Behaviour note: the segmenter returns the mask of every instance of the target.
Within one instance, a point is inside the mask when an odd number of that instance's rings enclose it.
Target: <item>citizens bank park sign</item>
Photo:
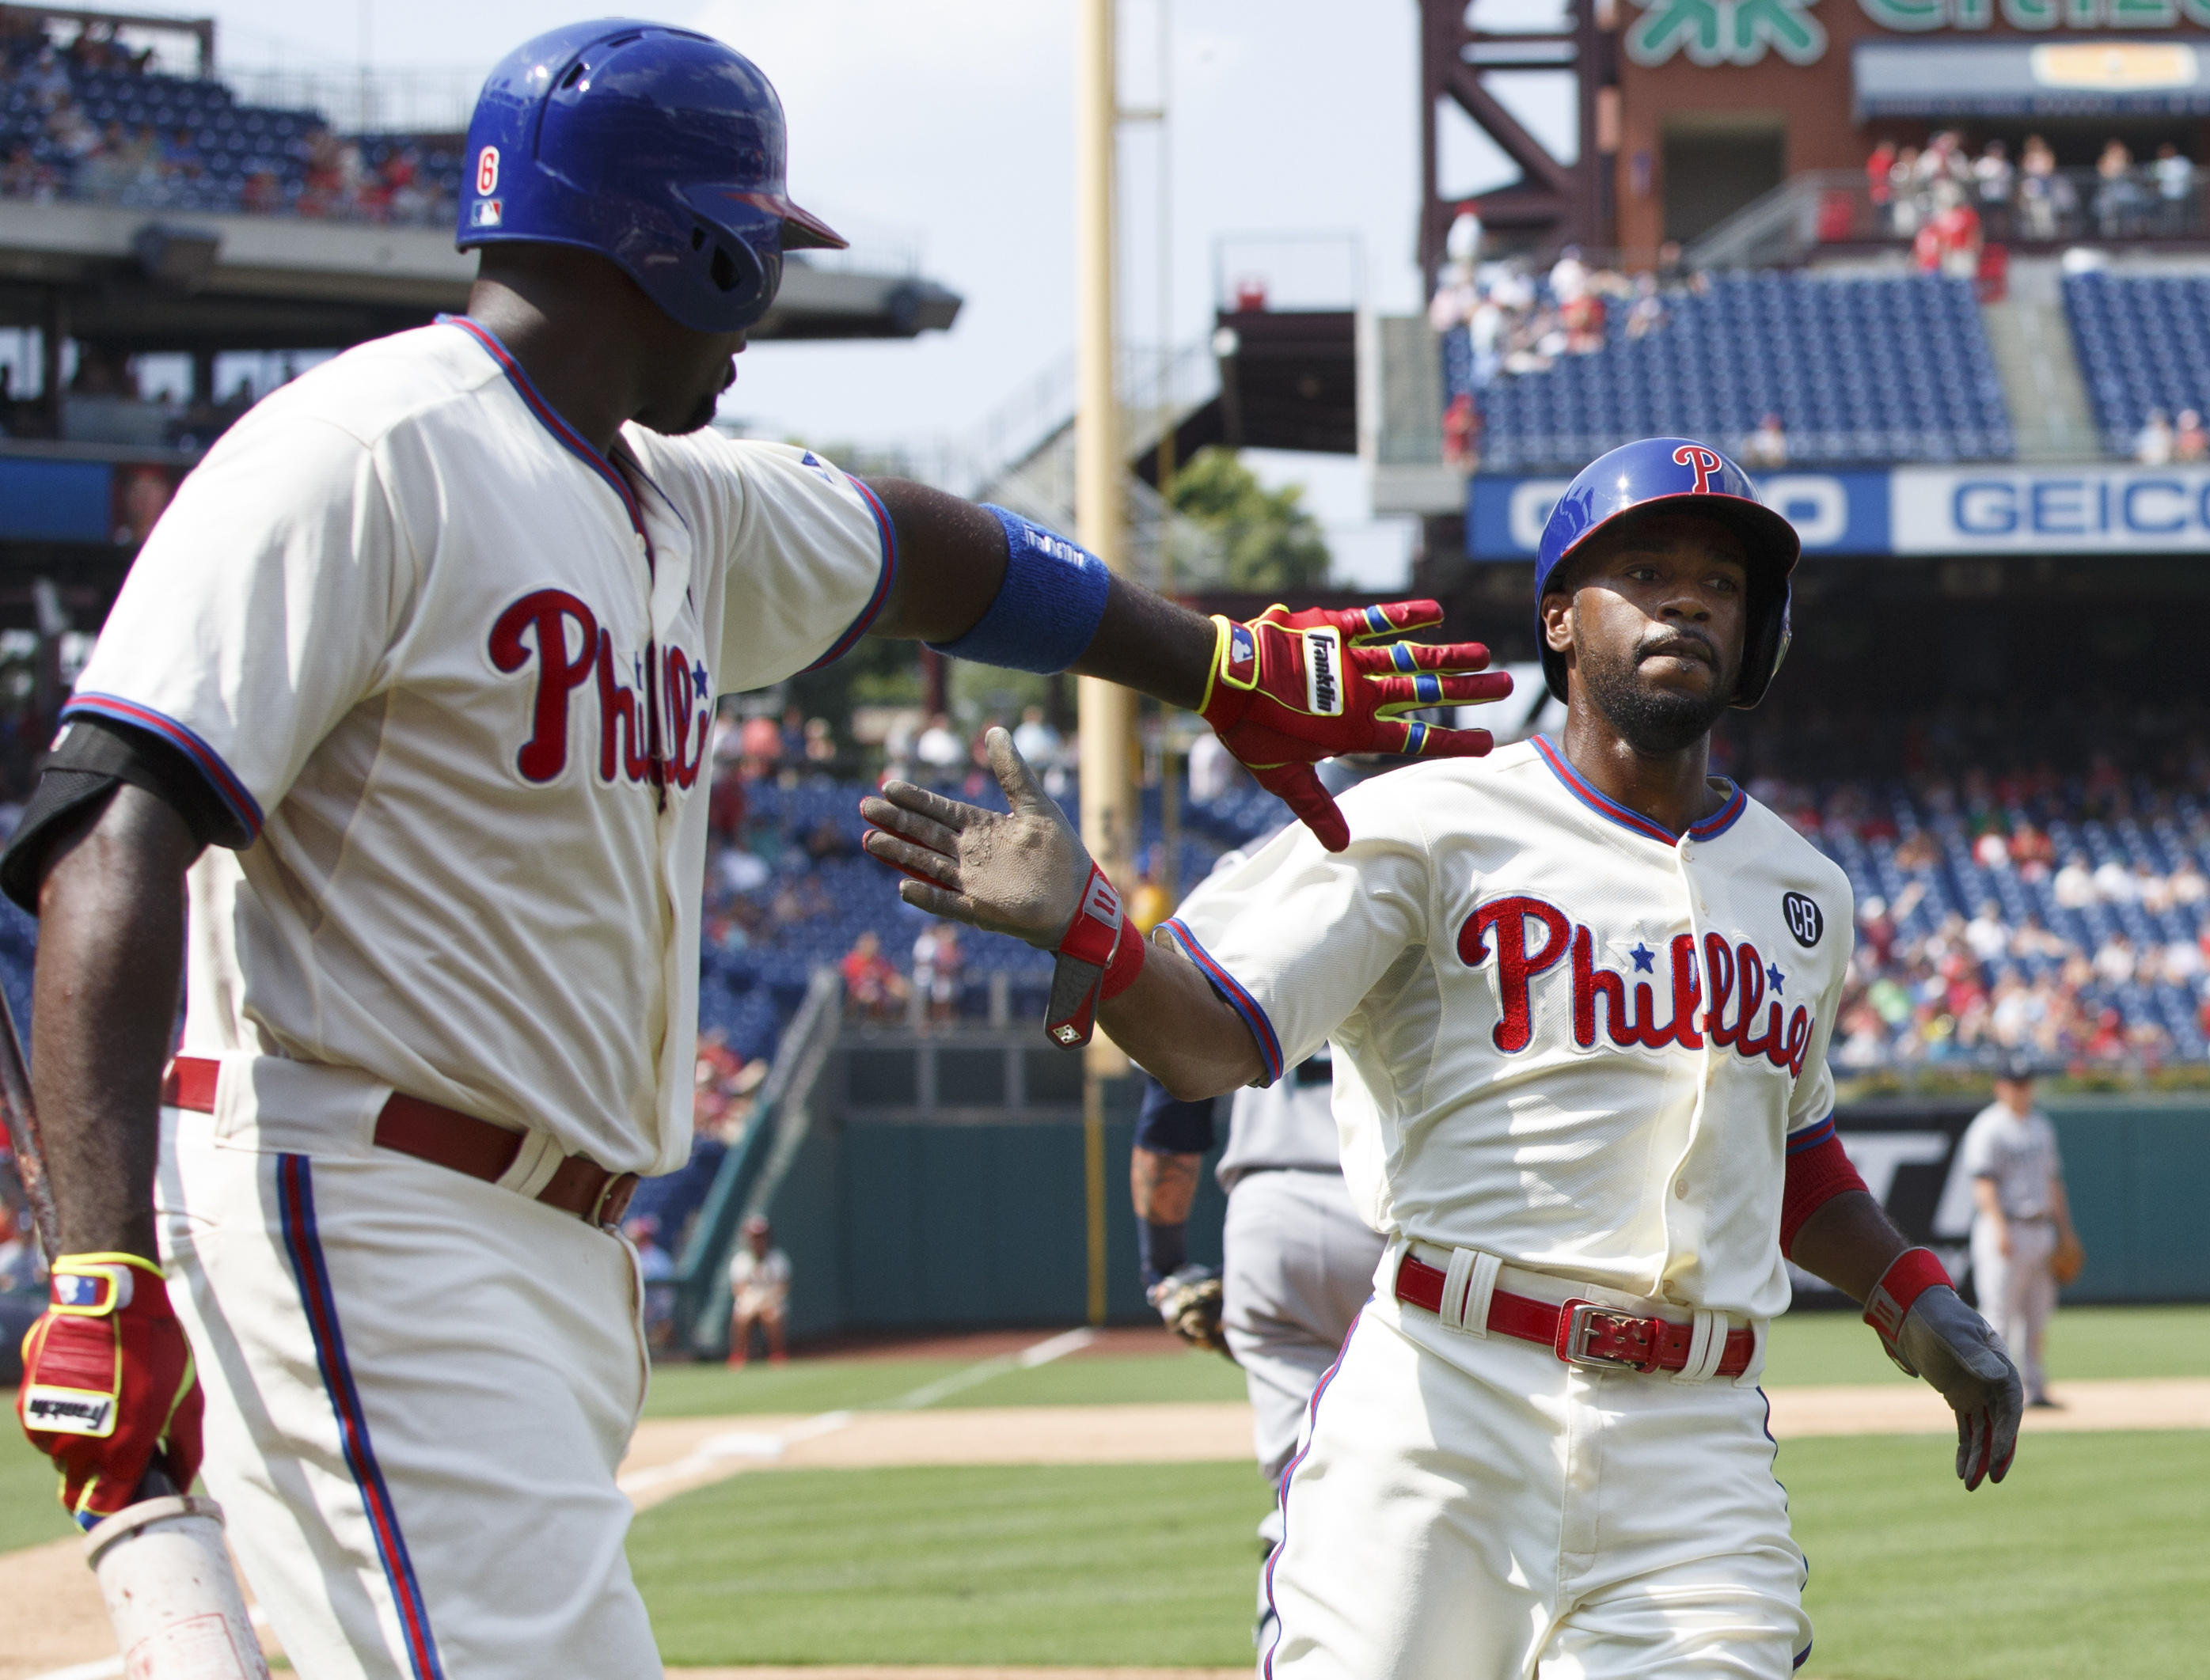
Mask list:
[[[1760,494],[1796,527],[1806,556],[1975,556],[2172,552],[2210,551],[2210,467],[2091,467],[2034,469],[1989,466],[1832,473],[1781,471],[1759,479]],[[1467,551],[1475,560],[1524,560],[1536,557],[1543,522],[1570,481],[1567,477],[1475,476],[1469,483]]]
[[[1636,64],[1655,67],[1683,52],[1695,65],[1751,64],[1763,60],[1768,50],[1798,65],[1814,63],[1825,54],[1829,38],[1812,9],[1819,0],[1634,0],[1643,13],[1626,32],[1626,53]],[[2032,33],[2056,28],[2139,31],[2176,27],[2183,22],[2210,27],[2210,0],[1856,0],[1866,16],[1882,28],[1911,34],[1941,30],[1984,31],[1999,16],[2014,29]]]

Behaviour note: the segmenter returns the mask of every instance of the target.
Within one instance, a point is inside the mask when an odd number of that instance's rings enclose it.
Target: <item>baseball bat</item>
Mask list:
[[[87,1549],[131,1680],[270,1680],[223,1538],[221,1511],[214,1501],[176,1488],[165,1466],[156,1461],[141,1477],[130,1507],[99,1522],[87,1536]],[[21,1039],[3,986],[0,988],[0,1109],[41,1249],[50,1267],[60,1252],[60,1231]]]

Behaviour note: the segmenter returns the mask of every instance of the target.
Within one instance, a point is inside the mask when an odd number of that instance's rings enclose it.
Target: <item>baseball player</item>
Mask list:
[[[1996,1099],[1971,1121],[1959,1144],[1961,1168],[1971,1179],[1976,1207],[1971,1233],[1972,1276],[1982,1311],[2021,1365],[2027,1406],[2055,1406],[2047,1394],[2044,1353],[2047,1327],[2055,1310],[2058,1282],[2055,1268],[2061,1248],[2076,1247],[2054,1127],[2034,1104],[2033,1066],[2021,1057],[2007,1066],[1996,1085]]]
[[[1337,853],[1286,832],[1171,920],[1144,956],[1108,959],[1121,973],[1100,1024],[1179,1098],[1273,1082],[1331,1040],[1345,1177],[1362,1217],[1388,1240],[1374,1292],[1313,1402],[1283,1489],[1283,1537],[1270,1570],[1277,1630],[1265,1667],[1305,1677],[1787,1677],[1808,1651],[1802,1557],[1792,1542],[1757,1380],[1767,1321],[1788,1304],[1785,1256],[1851,1294],[1897,1361],[1939,1388],[1958,1416],[1957,1472],[1970,1489],[2008,1469],[2021,1409],[2018,1373],[1924,1249],[1910,1249],[1851,1171],[1834,1135],[1826,1051],[1846,969],[1852,913],[1845,876],[1778,817],[1707,771],[1708,730],[1724,708],[1760,699],[1784,651],[1796,536],[1733,463],[1704,443],[1669,437],[1626,445],[1579,474],[1548,519],[1537,569],[1545,675],[1568,709],[1562,738],[1375,779],[1344,797],[1350,844]],[[1002,735],[991,746],[1013,810],[993,816],[897,784],[866,804],[870,851],[918,876],[899,888],[918,906],[1054,945],[1084,905],[1090,860]]]
[[[1384,1243],[1357,1214],[1344,1183],[1331,1105],[1332,1061],[1325,1044],[1272,1087],[1236,1092],[1230,1105],[1228,1142],[1215,1172],[1228,1197],[1222,1272],[1187,1263],[1186,1225],[1202,1159],[1214,1147],[1217,1098],[1183,1103],[1150,1081],[1132,1150],[1132,1187],[1146,1293],[1172,1330],[1193,1345],[1227,1352],[1243,1370],[1253,1416],[1253,1447],[1261,1473],[1277,1489],[1292,1457],[1312,1394],[1369,1295]],[[1278,1502],[1259,1525],[1263,1563],[1256,1639],[1262,1651],[1272,1642],[1263,1565],[1282,1538]]]
[[[1148,1078],[1131,1153],[1131,1184],[1138,1255],[1146,1294],[1170,1329],[1191,1345],[1227,1353],[1243,1370],[1253,1410],[1254,1452],[1262,1474],[1276,1488],[1292,1456],[1310,1396],[1368,1296],[1383,1243],[1354,1209],[1344,1181],[1331,1102],[1332,1055],[1325,1044],[1272,1087],[1237,1091],[1229,1105],[1227,1147],[1214,1171],[1228,1200],[1221,1271],[1187,1263],[1187,1221],[1204,1157],[1215,1147],[1218,1099],[1184,1103]],[[1259,1524],[1262,1566],[1255,1638],[1262,1652],[1271,1643],[1263,1565],[1281,1537],[1278,1502]],[[1339,759],[1319,768],[1323,784],[1338,794],[1362,780],[1368,768]],[[1218,858],[1212,876],[1232,876],[1271,834]]]
[[[742,1240],[733,1255],[727,1273],[733,1305],[728,1365],[740,1368],[748,1363],[752,1328],[756,1323],[764,1328],[770,1364],[786,1364],[786,1323],[793,1269],[787,1253],[772,1244],[771,1227],[766,1216],[755,1213],[744,1220]]]
[[[792,249],[842,242],[786,195],[782,107],[755,65],[707,36],[644,23],[598,21],[540,35],[492,72],[471,124],[458,241],[483,253],[467,315],[359,347],[302,377],[244,417],[187,480],[141,553],[73,695],[51,759],[0,868],[0,885],[41,913],[34,1064],[64,1245],[18,1405],[82,1521],[124,1508],[156,1453],[181,1484],[201,1458],[259,1600],[299,1672],[321,1677],[656,1675],[655,1644],[623,1557],[630,1508],[613,1481],[647,1380],[635,1253],[614,1233],[635,1181],[689,1156],[709,748],[717,695],[761,687],[839,655],[862,635],[926,639],[963,658],[1124,680],[1184,707],[1206,701],[1226,744],[1341,845],[1342,821],[1310,763],[1348,749],[1478,752],[1487,737],[1419,732],[1392,702],[1493,692],[1477,647],[1422,647],[1412,677],[1268,687],[1248,679],[1271,623],[1220,627],[1121,582],[1064,538],[909,483],[861,483],[801,448],[731,442],[703,430]],[[183,1051],[168,1063],[178,969],[190,948]],[[1389,629],[1439,621],[1419,603],[1370,611]]]

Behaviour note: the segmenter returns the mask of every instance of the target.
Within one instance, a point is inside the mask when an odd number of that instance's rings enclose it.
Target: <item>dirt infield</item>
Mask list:
[[[1023,1465],[1198,1461],[1240,1459],[1251,1454],[1250,1409],[1241,1402],[833,1412],[811,1418],[771,1417],[648,1420],[639,1426],[623,1467],[622,1485],[640,1508],[734,1474],[757,1470],[934,1465]],[[1953,1416],[1935,1393],[1920,1384],[1771,1389],[1771,1431],[1778,1439],[1838,1436],[1947,1433]],[[2210,1429],[2210,1379],[2179,1378],[2080,1382],[2056,1389],[2061,1408],[2028,1412],[2027,1431]]]
[[[918,1412],[845,1412],[811,1416],[649,1420],[640,1425],[622,1471],[622,1485],[640,1508],[734,1474],[759,1470],[912,1466],[1146,1463],[1245,1460],[1252,1451],[1248,1406],[1233,1404],[947,1408]],[[0,1556],[0,1680],[98,1680],[121,1673],[98,1592],[77,1540],[65,1539]],[[1938,1396],[1917,1384],[1769,1390],[1772,1430],[1776,1437],[1947,1433],[1954,1426]],[[2210,1378],[2085,1382],[2056,1388],[2062,1409],[2029,1412],[2026,1431],[2210,1429]],[[813,1667],[675,1671],[680,1680],[1202,1680],[1248,1671]]]

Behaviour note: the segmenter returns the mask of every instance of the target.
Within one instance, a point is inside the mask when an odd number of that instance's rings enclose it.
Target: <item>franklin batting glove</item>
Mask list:
[[[23,1339],[24,1374],[15,1408],[27,1436],[62,1472],[61,1502],[85,1528],[129,1507],[157,1450],[165,1448],[166,1469],[178,1492],[190,1490],[202,1461],[202,1397],[188,1341],[171,1307],[162,1273],[154,1262],[129,1254],[97,1253],[61,1256],[52,1267],[49,1307]]]
[[[1390,637],[1442,623],[1442,610],[1434,600],[1415,600],[1354,609],[1291,611],[1278,604],[1246,623],[1216,616],[1216,656],[1200,712],[1222,743],[1266,789],[1283,799],[1331,852],[1348,846],[1349,828],[1312,767],[1320,760],[1355,752],[1479,757],[1494,744],[1488,732],[1433,726],[1405,716],[1415,709],[1489,702],[1511,694],[1509,674],[1487,672],[1489,650],[1478,643],[1374,645]]]

